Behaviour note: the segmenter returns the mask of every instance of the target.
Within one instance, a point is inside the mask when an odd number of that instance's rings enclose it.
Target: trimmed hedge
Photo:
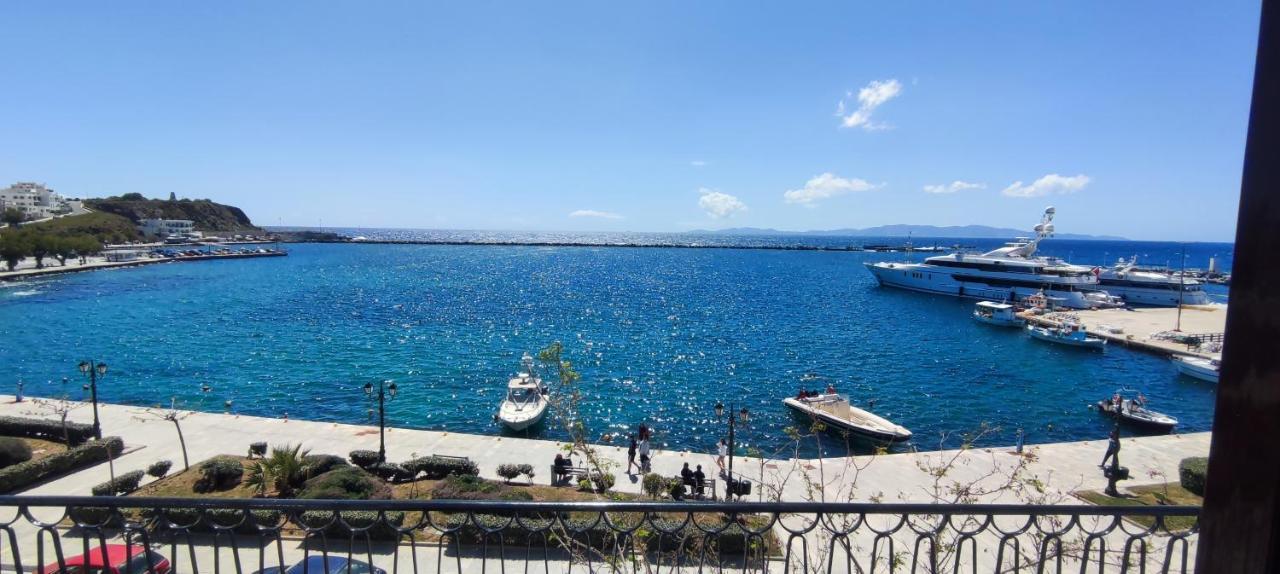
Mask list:
[[[613,549],[629,535],[617,533],[602,522],[591,519],[565,518],[563,522],[567,528],[552,527],[541,533],[528,531],[551,525],[549,517],[536,518],[526,517],[520,519],[529,529],[523,528],[510,517],[487,514],[474,514],[475,522],[487,529],[503,528],[510,521],[510,527],[490,535],[460,514],[450,514],[444,521],[448,528],[459,528],[455,533],[445,535],[457,537],[461,543],[496,543],[500,536],[505,544],[523,546],[532,543],[541,545],[544,535],[549,543],[558,540],[561,533],[567,534],[573,541],[600,550]],[[647,526],[639,528],[635,533],[636,545],[650,551],[682,551],[688,553],[713,548],[723,556],[740,556],[749,545],[756,552],[760,543],[771,536],[767,531],[759,538],[753,538],[738,524],[723,526],[723,532],[705,533],[695,525],[689,524],[682,527],[683,521],[654,518],[651,522],[662,531]],[[722,527],[707,525],[705,529],[714,531]],[[618,526],[626,528],[629,521],[623,520]]]
[[[1204,496],[1204,492],[1206,481],[1208,459],[1205,457],[1189,457],[1181,460],[1179,466],[1179,474],[1181,486],[1188,491],[1200,496]]]
[[[365,471],[354,467],[344,465],[308,480],[298,494],[298,498],[305,499],[364,500],[369,499],[391,499],[391,490]]]
[[[534,474],[534,470],[532,464],[501,464],[497,469],[497,474],[508,482],[521,475],[526,475],[532,481]]]
[[[27,443],[19,438],[5,437],[0,437],[0,468],[6,467],[25,462],[31,459],[32,455],[32,451]]]
[[[343,511],[339,513],[342,520],[338,520],[333,511],[306,511],[297,516],[293,523],[300,527],[318,529],[315,533],[323,533],[325,537],[350,538],[362,539],[366,533],[373,540],[397,540],[402,536],[396,528],[403,525],[405,513],[397,511],[388,511],[383,514],[384,518],[380,517],[378,512],[368,511]]]
[[[197,492],[210,492],[215,490],[231,488],[240,482],[244,472],[244,467],[240,460],[232,456],[221,455],[201,463],[198,469],[201,476],[193,485],[193,489]]]
[[[367,471],[386,481],[394,483],[409,480],[414,476],[400,464],[392,463],[377,463],[367,468]]]
[[[320,454],[314,455],[307,455],[302,458],[302,463],[306,468],[309,477],[316,477],[339,468],[348,468],[349,465],[345,459],[336,455]]]
[[[475,476],[479,475],[479,469],[476,463],[468,459],[446,458],[447,457],[431,456],[415,458],[405,462],[401,465],[415,477],[422,473],[427,479],[440,479],[453,475],[470,475]]]
[[[165,476],[172,467],[172,462],[168,460],[158,460],[147,467],[146,473],[151,476],[157,478],[161,478]]]
[[[354,450],[349,453],[351,463],[360,468],[366,469],[379,462],[379,457],[377,452],[369,450]]]
[[[92,487],[91,491],[94,496],[113,496],[119,494],[126,494],[137,489],[144,475],[143,470],[136,470],[116,476],[116,478]]]
[[[65,443],[63,424],[60,421],[7,416],[0,416],[0,435],[6,436],[36,438]],[[69,446],[77,446],[93,438],[93,432],[92,425],[82,423],[66,422],[66,434],[70,441]]]
[[[91,441],[63,452],[54,454],[34,461],[29,461],[0,469],[0,493],[12,492],[46,479],[79,469],[85,466],[105,461],[111,456],[118,456],[123,449],[123,441],[118,437],[109,437],[101,441]]]
[[[258,442],[254,442],[249,445],[248,452],[248,458],[264,458],[267,451],[267,442],[263,441]]]
[[[229,528],[234,532],[240,534],[259,534],[258,526],[273,528],[280,523],[282,512],[275,510],[250,510],[247,517],[244,510],[236,509],[205,509],[202,515],[200,510],[187,508],[167,508],[160,511],[156,509],[146,509],[141,513],[147,521],[148,528],[154,532],[158,531],[171,530],[169,523],[173,523],[175,531],[187,526],[188,532],[214,532],[218,527]]]

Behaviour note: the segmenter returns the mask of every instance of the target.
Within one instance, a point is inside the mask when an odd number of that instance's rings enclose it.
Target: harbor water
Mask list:
[[[370,422],[375,405],[362,393],[365,382],[395,379],[400,394],[387,404],[389,425],[484,434],[501,433],[492,416],[521,355],[559,339],[582,377],[582,416],[593,439],[646,424],[656,429],[656,447],[709,451],[726,430],[713,419],[715,403],[751,409],[751,423],[737,432],[739,441],[771,453],[791,449],[784,428],[801,424],[782,407],[781,398],[831,382],[855,402],[913,430],[915,448],[932,449],[989,425],[983,444],[1013,444],[1021,427],[1028,443],[1104,438],[1110,425],[1087,405],[1122,388],[1144,391],[1154,408],[1179,418],[1181,432],[1210,429],[1215,387],[1177,374],[1167,359],[1118,347],[1092,353],[1033,341],[1017,329],[997,329],[970,320],[973,302],[877,287],[863,261],[921,258],[926,254],[736,249],[339,244],[289,245],[290,257],[160,265],[59,276],[0,285],[0,384],[13,389],[21,381],[28,395],[85,397],[77,362],[90,357],[111,365],[98,390],[105,401],[147,406],[175,403],[190,409],[354,423]],[[1183,246],[1171,243],[1049,240],[1041,250],[1079,263],[1098,264],[1137,254],[1141,263],[1178,266]],[[1187,267],[1230,266],[1230,244],[1187,245]],[[784,237],[755,245],[856,246],[849,238]],[[987,249],[997,240],[915,240],[916,245],[961,243]],[[770,239],[698,237],[698,241],[761,242]],[[552,424],[531,436],[562,437]],[[823,454],[838,454],[839,444],[828,440]],[[1216,300],[1225,300],[1225,287],[1210,286]],[[800,454],[814,455],[815,445],[806,441]]]

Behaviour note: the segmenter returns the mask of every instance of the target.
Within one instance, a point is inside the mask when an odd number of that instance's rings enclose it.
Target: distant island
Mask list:
[[[717,230],[693,230],[686,233],[705,235],[751,236],[769,235],[782,236],[836,236],[865,237],[907,237],[988,238],[1011,239],[1015,237],[1027,237],[1035,235],[1031,231],[1008,228],[1000,228],[980,225],[946,226],[898,224],[857,229],[849,228],[831,230],[787,231],[765,228],[740,227]],[[1060,233],[1054,236],[1063,239],[1127,241],[1127,237]]]

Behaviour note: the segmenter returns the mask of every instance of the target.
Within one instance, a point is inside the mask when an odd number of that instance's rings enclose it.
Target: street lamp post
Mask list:
[[[738,421],[745,424],[749,421],[749,412],[747,408],[743,407],[736,414],[730,410],[727,417],[729,431],[728,440],[728,451],[729,455],[728,468],[726,484],[726,492],[731,493],[730,488],[733,488],[734,483],[733,474],[733,467],[735,443],[735,427]],[[715,406],[716,417],[720,418],[725,416],[725,408],[723,403],[718,402]]]
[[[79,363],[78,368],[89,380],[87,387],[91,394],[91,400],[93,408],[93,431],[95,439],[101,440],[102,437],[99,416],[96,385],[98,377],[104,377],[108,370],[107,364],[90,359]]]
[[[385,463],[386,459],[385,438],[385,404],[387,395],[394,399],[397,393],[397,384],[391,381],[379,381],[378,386],[377,398],[378,400],[380,436],[379,463]],[[366,383],[364,387],[365,395],[372,396],[374,387],[372,383]]]

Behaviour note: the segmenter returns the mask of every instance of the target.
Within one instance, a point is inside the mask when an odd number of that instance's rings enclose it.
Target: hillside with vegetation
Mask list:
[[[11,272],[21,261],[29,257],[35,259],[38,268],[44,268],[46,258],[56,259],[60,265],[65,266],[67,259],[100,252],[104,243],[119,243],[140,239],[141,235],[133,223],[123,217],[107,213],[89,213],[80,215],[64,217],[18,227],[13,226],[0,230],[0,259]]]
[[[136,224],[142,220],[150,218],[192,220],[197,231],[221,233],[222,232],[260,234],[265,232],[254,225],[246,214],[239,208],[214,202],[207,199],[177,199],[173,197],[169,199],[148,199],[137,193],[131,193],[122,196],[85,200],[84,205],[91,210],[122,216]]]

